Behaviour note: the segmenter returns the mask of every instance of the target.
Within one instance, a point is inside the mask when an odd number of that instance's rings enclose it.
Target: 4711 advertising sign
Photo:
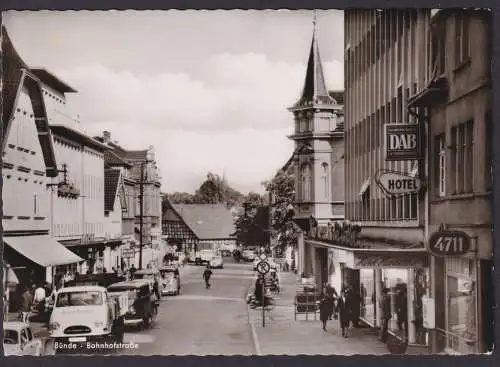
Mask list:
[[[433,255],[442,257],[449,256],[458,256],[466,254],[470,250],[471,244],[470,237],[466,233],[459,231],[440,231],[432,234],[429,239],[428,244],[428,249]]]

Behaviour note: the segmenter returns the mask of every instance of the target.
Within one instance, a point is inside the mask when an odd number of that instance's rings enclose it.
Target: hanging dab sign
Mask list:
[[[421,149],[419,129],[418,124],[411,124],[392,123],[384,125],[385,131],[385,160],[388,161],[415,160],[421,159]]]

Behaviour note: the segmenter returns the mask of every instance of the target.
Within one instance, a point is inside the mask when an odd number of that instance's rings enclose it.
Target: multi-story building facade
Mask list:
[[[307,233],[311,220],[318,224],[325,225],[335,219],[344,219],[344,142],[342,92],[328,92],[322,67],[316,33],[314,29],[307,67],[304,87],[298,102],[288,109],[294,114],[295,131],[289,138],[295,141],[295,149],[291,159],[282,170],[287,171],[293,166],[295,173],[295,220]],[[329,282],[332,275],[328,268],[328,246],[315,242],[303,241],[300,236],[298,252],[298,269],[303,276],[314,278],[317,285],[321,287],[324,283]]]
[[[142,231],[143,235],[142,242],[143,248],[142,250],[143,268],[148,264],[157,265],[161,258],[164,251],[162,244],[161,231],[161,194],[160,189],[161,185],[159,171],[155,156],[154,148],[151,146],[146,150],[127,150],[122,147],[116,142],[111,140],[111,136],[109,132],[105,131],[102,137],[95,138],[106,145],[113,153],[130,166],[127,170],[124,176],[125,180],[130,179],[134,181],[133,200],[135,219],[135,245],[140,244],[140,206],[141,184],[142,186],[143,203],[142,218]],[[140,254],[138,246],[135,257],[127,262],[131,265],[134,264],[136,267],[140,265]],[[125,195],[127,199],[132,198],[126,194],[133,190],[128,190]]]
[[[335,231],[339,236],[334,236],[341,249],[342,267],[342,285],[350,288],[364,299],[359,311],[360,320],[374,327],[381,327],[381,311],[379,301],[384,287],[390,289],[392,294],[390,332],[398,337],[408,337],[409,344],[417,349],[424,349],[429,338],[422,324],[422,298],[429,293],[429,257],[425,249],[424,196],[416,190],[395,196],[389,195],[375,183],[379,170],[386,170],[410,177],[422,177],[424,171],[420,157],[396,161],[386,161],[384,138],[384,124],[395,123],[403,125],[417,123],[416,117],[406,110],[407,99],[424,85],[428,66],[421,52],[427,42],[430,10],[367,10],[354,9],[345,11],[345,184],[346,219],[351,223]],[[407,310],[402,314],[396,310]]]
[[[52,281],[52,268],[58,265],[75,263],[83,260],[57,242],[51,235],[50,183],[57,175],[58,166],[45,106],[42,85],[36,73],[30,69],[19,56],[13,46],[4,27],[2,27],[3,77],[2,151],[3,163],[2,177],[3,219],[4,262],[13,267],[14,272],[22,286],[45,280]]]
[[[472,241],[470,251],[460,256],[432,257],[432,297],[435,302],[435,327],[432,340],[432,352],[469,353],[483,353],[492,347],[493,293],[491,274],[492,270],[492,170],[492,106],[491,97],[492,15],[490,11],[478,10],[449,9],[437,11],[432,17],[431,46],[428,63],[427,82],[410,101],[409,109],[426,111],[422,122],[428,126],[428,227],[429,234],[447,230],[464,232]]]
[[[122,245],[121,234],[121,221],[116,226],[112,222],[117,220],[110,218],[110,213],[114,213],[116,205],[120,205],[120,201],[110,203],[109,197],[105,199],[105,190],[118,192],[117,187],[112,190],[108,186],[118,185],[116,181],[105,185],[104,153],[108,147],[88,136],[81,127],[80,122],[70,116],[66,109],[65,93],[76,91],[47,71],[42,69],[33,70],[43,82],[44,98],[48,107],[48,117],[54,143],[56,157],[59,163],[58,176],[51,184],[52,232],[55,238],[83,258],[86,261],[71,270],[85,273],[89,271],[94,272],[111,271],[111,267],[119,265],[117,259],[118,248]],[[117,209],[120,213],[121,218],[121,209]]]
[[[135,202],[136,198],[135,185],[135,181],[130,175],[131,165],[119,157],[112,151],[112,150],[108,149],[104,152],[105,164],[105,172],[109,177],[106,186],[106,176],[105,179],[105,189],[108,200],[107,215],[114,223],[120,221],[121,227],[121,236],[124,249],[133,249],[136,243],[135,236],[135,213],[136,207]],[[125,250],[124,252],[128,253],[127,257],[123,257],[121,252],[118,256],[118,260],[116,266],[122,269],[129,266],[130,256],[131,250]],[[121,219],[118,219],[118,213],[117,204],[119,200]],[[117,172],[120,172],[120,178],[115,177]],[[113,193],[119,197],[113,199]]]

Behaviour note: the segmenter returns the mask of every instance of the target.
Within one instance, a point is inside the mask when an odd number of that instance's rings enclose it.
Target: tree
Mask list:
[[[266,243],[267,235],[266,231],[269,218],[269,213],[268,206],[263,204],[262,196],[255,194],[248,196],[246,201],[243,204],[244,211],[239,215],[235,221],[236,232],[234,234],[236,237],[238,242],[243,244],[244,246],[255,247]]]
[[[272,223],[275,237],[279,237],[281,245],[292,244],[296,243],[298,228],[296,224],[292,221],[293,213],[292,209],[295,197],[295,182],[294,175],[281,170],[279,170],[275,176],[269,181],[263,183],[268,193],[271,193],[272,199]]]
[[[184,192],[172,192],[174,193],[166,194],[166,199],[167,197],[169,201],[174,204],[192,204],[195,202],[195,198],[193,194],[188,193]]]
[[[209,172],[204,180],[194,194],[183,192],[176,192],[165,195],[168,200],[174,204],[217,204],[221,203],[225,205],[229,208],[241,204],[244,200],[244,195],[232,187],[222,178],[219,175]]]

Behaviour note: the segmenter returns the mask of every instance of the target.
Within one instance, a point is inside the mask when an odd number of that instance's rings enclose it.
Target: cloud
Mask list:
[[[159,128],[146,125],[142,126],[124,125],[114,122],[98,123],[86,129],[89,135],[99,135],[104,130],[111,130],[111,140],[116,140],[123,146],[129,149],[140,149],[151,145],[155,146],[155,157],[158,161],[162,178],[162,192],[181,191],[194,192],[199,186],[209,171],[220,175],[225,174],[230,184],[241,192],[256,191],[263,192],[261,181],[270,178],[286,161],[293,150],[293,143],[285,136],[291,132],[291,128],[268,130],[244,129],[237,131],[211,131],[201,132],[190,130]]]
[[[188,129],[235,130],[243,128],[284,128],[290,125],[290,113],[285,109],[298,99],[304,81],[305,65],[271,62],[262,54],[246,53],[248,54],[219,54],[211,56],[194,71],[192,76],[185,73],[168,73],[153,75],[135,75],[129,72],[115,71],[100,65],[64,70],[57,73],[80,92],[71,99],[82,118],[90,123],[113,120],[119,121],[123,124],[146,124],[152,126]],[[325,73],[330,89],[341,89],[343,84],[343,67],[340,62],[334,61],[325,63]]]
[[[163,191],[194,191],[208,171],[225,172],[230,182],[242,191],[261,190],[260,182],[270,177],[289,157],[293,149],[293,143],[286,138],[293,128],[292,116],[287,108],[297,100],[304,83],[305,65],[270,61],[264,55],[255,53],[235,54],[224,53],[213,55],[204,61],[191,73],[166,73],[154,75],[116,71],[101,65],[88,66],[60,71],[56,74],[80,92],[68,98],[69,104],[79,114],[83,126],[96,135],[107,129],[125,148],[140,149],[151,145],[155,146],[163,177]],[[323,63],[329,89],[343,89],[343,64],[336,61]]]

